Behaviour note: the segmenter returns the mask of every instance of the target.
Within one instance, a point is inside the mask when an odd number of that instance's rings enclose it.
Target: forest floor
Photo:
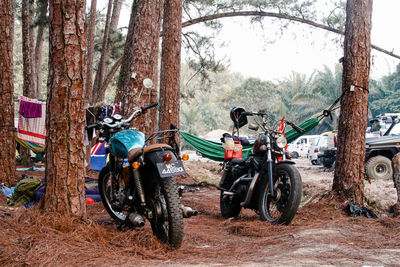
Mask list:
[[[259,216],[251,210],[243,210],[237,219],[225,219],[221,217],[219,209],[219,191],[214,187],[193,187],[183,195],[183,203],[199,211],[199,215],[185,220],[184,239],[181,249],[171,250],[161,244],[152,236],[149,224],[140,229],[119,231],[99,201],[87,207],[88,219],[84,221],[52,214],[43,213],[37,205],[28,209],[22,208],[12,209],[6,208],[6,200],[4,196],[0,196],[0,266],[123,266],[144,265],[148,266],[215,265],[238,266],[242,265],[261,266],[271,265],[290,266],[296,265],[387,266],[398,266],[400,262],[400,218],[393,218],[390,208],[396,201],[396,192],[391,181],[374,181],[370,184],[366,181],[365,190],[368,202],[378,215],[378,219],[370,219],[363,217],[349,217],[344,209],[345,203],[338,203],[329,196],[333,175],[320,166],[312,166],[306,159],[297,159],[296,162],[303,179],[303,202],[290,226],[275,226],[259,220]],[[220,166],[215,162],[199,159],[185,162],[188,175],[177,177],[178,182],[184,184],[195,184],[203,181],[218,183]],[[27,174],[43,177],[43,173],[31,172]]]

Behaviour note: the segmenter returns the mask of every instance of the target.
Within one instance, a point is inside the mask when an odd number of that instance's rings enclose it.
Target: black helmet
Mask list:
[[[240,107],[233,107],[230,112],[230,116],[232,120],[234,123],[235,127],[240,128],[248,123],[247,118],[246,116],[242,116],[242,113],[245,112],[244,108]]]

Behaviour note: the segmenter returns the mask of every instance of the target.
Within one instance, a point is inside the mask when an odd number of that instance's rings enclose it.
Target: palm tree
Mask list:
[[[312,117],[315,117],[321,115],[323,110],[327,109],[341,96],[341,83],[342,69],[340,65],[336,65],[334,72],[325,65],[323,71],[317,71],[311,82],[311,83],[308,89],[295,95],[292,100],[292,104],[297,112],[300,122]],[[332,120],[328,119],[323,120],[319,126],[315,131],[320,131],[337,129],[339,112],[332,112]]]

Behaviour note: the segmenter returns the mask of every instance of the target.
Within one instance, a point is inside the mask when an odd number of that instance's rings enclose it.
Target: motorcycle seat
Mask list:
[[[172,150],[172,147],[166,144],[153,144],[143,148],[134,148],[129,151],[128,154],[127,159],[128,157],[128,162],[131,164],[139,158],[143,153],[147,153],[152,150],[163,148],[169,149]]]

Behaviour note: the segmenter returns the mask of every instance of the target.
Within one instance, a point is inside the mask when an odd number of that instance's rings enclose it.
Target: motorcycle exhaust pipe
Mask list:
[[[129,220],[132,224],[134,226],[141,227],[145,226],[145,222],[142,216],[141,215],[134,212],[133,212],[129,214]]]
[[[194,210],[190,207],[186,207],[188,206],[181,205],[182,213],[184,218],[189,218],[193,216],[197,216],[198,215],[198,211],[196,210]]]

